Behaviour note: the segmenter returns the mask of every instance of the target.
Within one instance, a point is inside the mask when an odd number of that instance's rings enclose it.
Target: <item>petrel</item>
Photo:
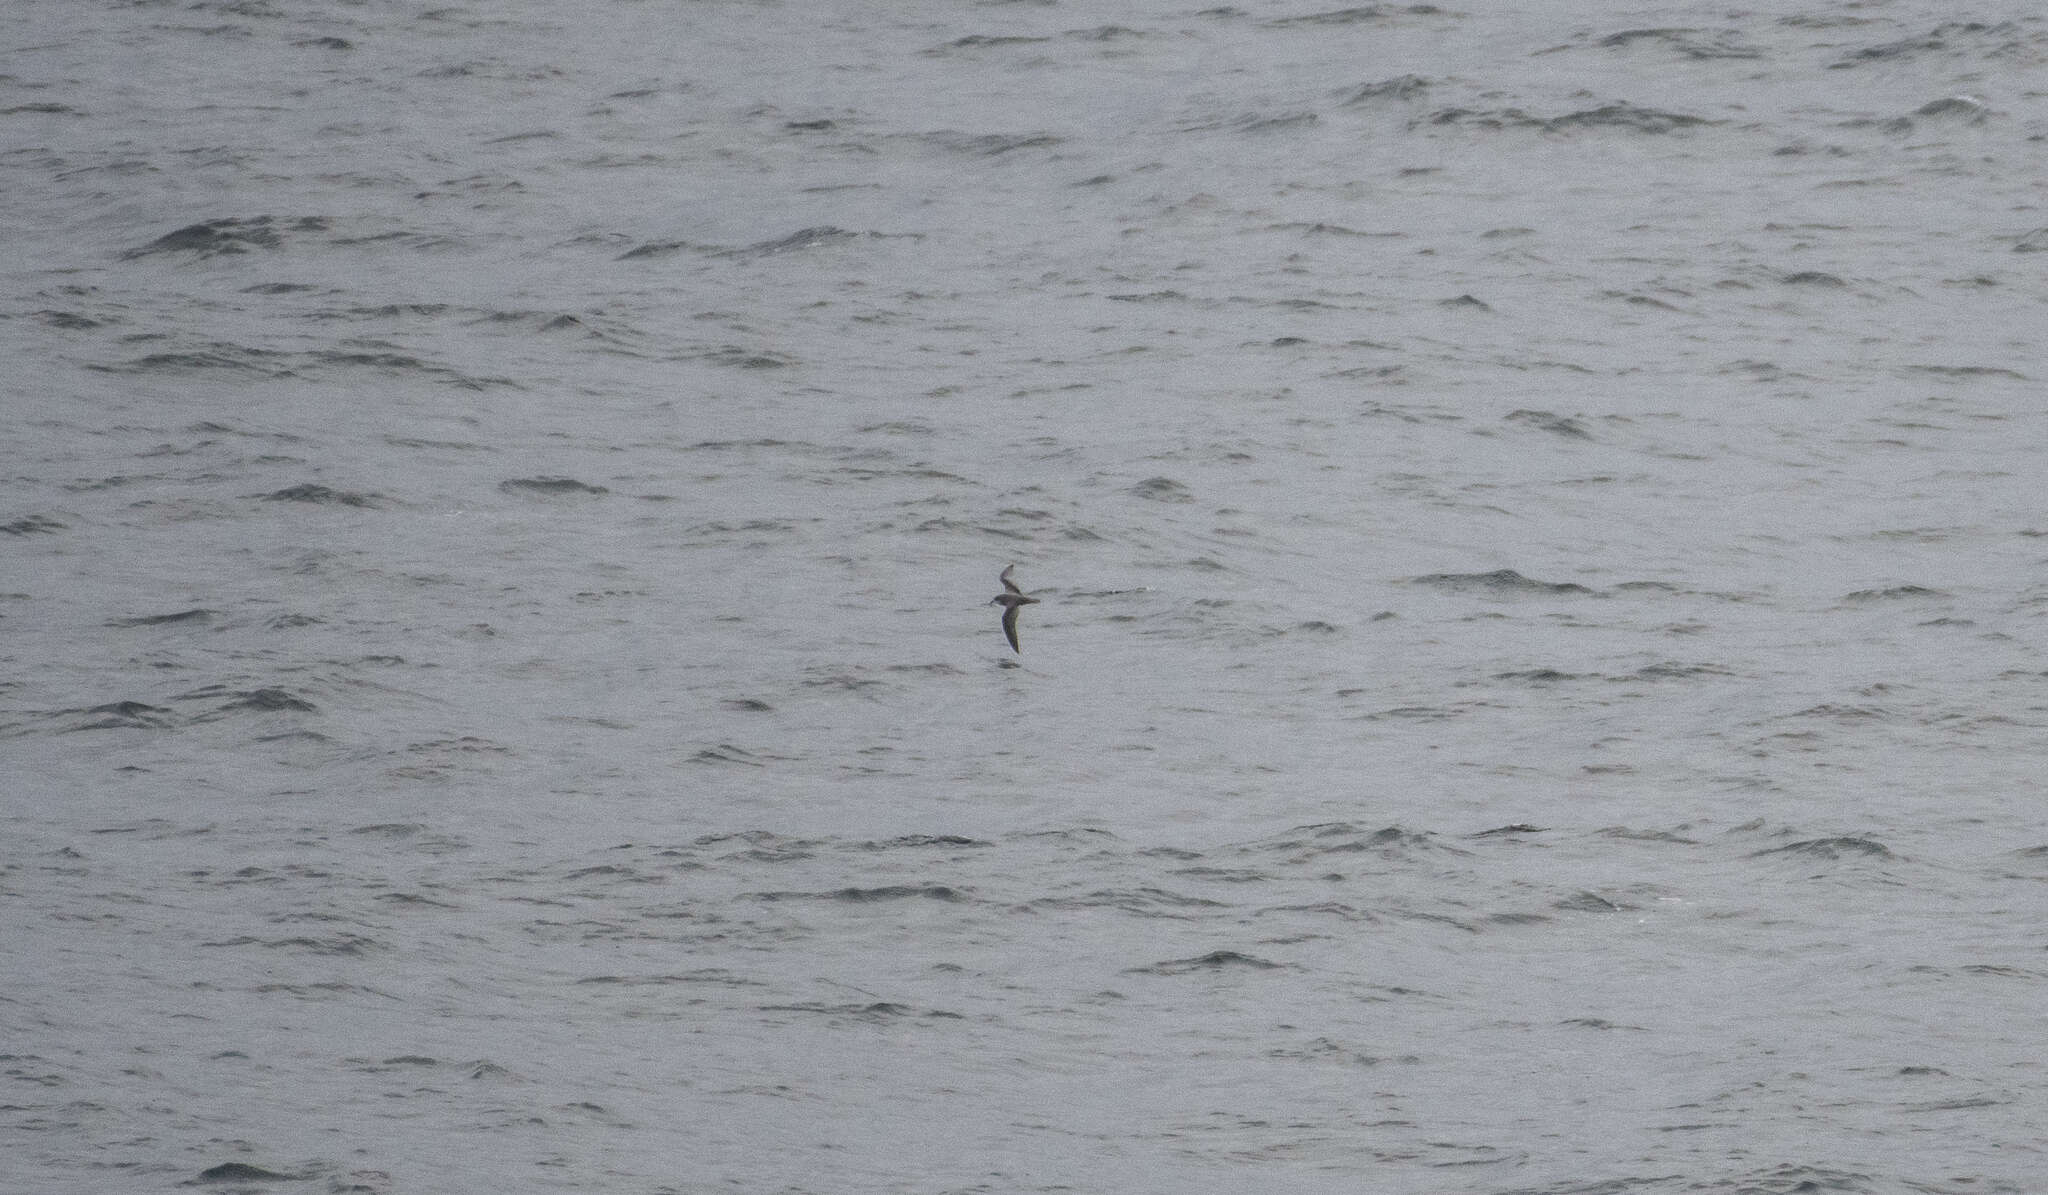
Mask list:
[[[1024,604],[1038,604],[1039,599],[1025,596],[1011,578],[1015,568],[1014,563],[1003,570],[999,577],[1006,591],[994,597],[989,604],[999,604],[1005,607],[1001,625],[1014,652],[1021,655],[1021,650],[1018,644],[1017,623],[1019,611]]]

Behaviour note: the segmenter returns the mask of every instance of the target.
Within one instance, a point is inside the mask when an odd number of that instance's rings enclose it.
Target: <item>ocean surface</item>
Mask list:
[[[1969,2],[1400,4],[1011,2],[28,0],[9,8],[0,77],[0,1193],[569,1191],[619,1193],[2007,1193],[2048,1191],[2048,348],[2048,18],[2027,4]],[[1012,653],[989,602],[1007,565],[1030,595]]]

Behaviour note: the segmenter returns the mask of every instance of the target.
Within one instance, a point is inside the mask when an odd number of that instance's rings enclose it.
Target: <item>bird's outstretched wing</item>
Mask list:
[[[1000,580],[1007,592],[1021,594],[1021,590],[1012,579],[1012,575],[1016,566],[1012,564],[1004,569],[1000,575]]]
[[[1014,652],[1021,655],[1021,649],[1018,642],[1017,624],[1021,605],[1010,605],[1006,609],[1002,619],[1002,626],[1009,643],[1012,647]]]

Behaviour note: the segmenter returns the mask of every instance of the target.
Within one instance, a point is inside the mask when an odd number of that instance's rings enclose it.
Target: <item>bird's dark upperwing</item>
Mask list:
[[[1018,642],[1017,622],[1021,605],[1017,604],[1008,605],[1002,619],[1002,626],[1008,641],[1014,652],[1021,655],[1021,649]]]

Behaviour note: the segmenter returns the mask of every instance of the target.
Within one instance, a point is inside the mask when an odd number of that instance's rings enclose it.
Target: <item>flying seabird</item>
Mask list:
[[[1021,655],[1021,650],[1018,644],[1017,621],[1020,608],[1027,604],[1037,604],[1039,599],[1025,596],[1011,578],[1015,568],[1014,563],[1003,570],[999,577],[1006,591],[994,597],[989,604],[999,604],[1005,607],[1002,619],[1002,626],[1008,641],[1014,652]]]

